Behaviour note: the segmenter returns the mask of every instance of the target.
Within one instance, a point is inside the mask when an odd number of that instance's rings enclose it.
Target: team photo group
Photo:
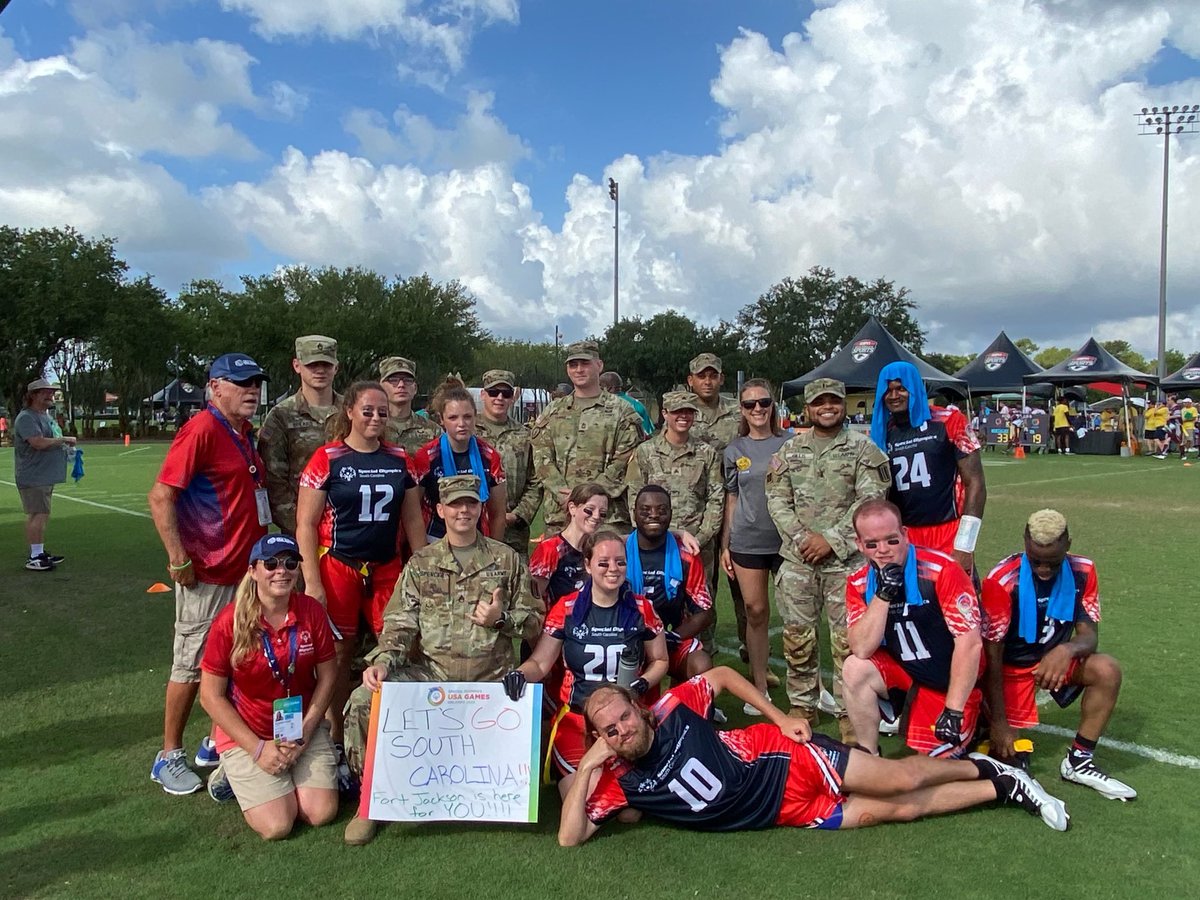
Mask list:
[[[206,791],[217,802],[235,801],[249,827],[267,840],[285,838],[298,822],[326,826],[356,799],[368,761],[372,702],[385,682],[492,682],[514,701],[541,684],[543,758],[562,798],[558,842],[579,845],[610,821],[630,823],[645,815],[691,829],[727,831],[783,826],[842,830],[945,814],[980,805],[1015,805],[1057,832],[1068,829],[1070,792],[1089,789],[1122,801],[1137,795],[1092,756],[1118,701],[1122,668],[1098,649],[1100,594],[1094,561],[1072,551],[1070,523],[1055,509],[1028,509],[1023,532],[1004,536],[1013,554],[1002,560],[975,557],[988,496],[979,442],[961,411],[931,404],[916,367],[899,361],[881,369],[868,427],[849,427],[844,384],[822,377],[803,387],[803,427],[784,431],[773,385],[761,378],[731,383],[718,356],[701,351],[662,399],[658,428],[588,340],[566,347],[566,389],[525,424],[521,388],[511,371],[488,370],[477,391],[452,378],[433,386],[425,410],[413,408],[421,388],[415,363],[399,355],[378,362],[378,376],[335,392],[337,340],[311,334],[296,339],[293,367],[301,386],[253,428],[268,377],[245,353],[226,353],[209,368],[208,404],[178,430],[148,498],[175,592],[175,629],[161,745],[149,775],[170,796]],[[1059,765],[1062,786],[1052,794],[1029,773],[1022,731],[1038,724],[1038,701],[1078,706],[1078,728]],[[716,597],[723,581],[731,594],[739,646],[716,646]],[[344,827],[346,844],[368,844],[380,827],[360,808]],[[196,699],[211,720],[211,731],[192,751],[183,736]],[[732,728],[715,700],[724,692],[756,723]],[[769,666],[774,637],[782,640],[783,680]],[[892,734],[909,749],[880,754],[881,735]],[[713,664],[721,652],[741,655],[740,668]]]

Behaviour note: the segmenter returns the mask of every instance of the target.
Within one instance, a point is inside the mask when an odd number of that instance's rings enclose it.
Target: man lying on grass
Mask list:
[[[580,845],[613,816],[630,823],[645,813],[698,830],[726,831],[763,828],[775,825],[831,829],[860,827],[947,813],[997,800],[1021,806],[1055,830],[1065,831],[1070,821],[1064,803],[1050,796],[1027,773],[985,757],[956,761],[914,756],[899,760],[884,759],[813,733],[805,720],[787,717],[733,669],[718,666],[667,692],[650,711],[640,707],[626,689],[614,686],[599,687],[585,704],[587,727],[595,742],[584,755],[563,805],[558,841],[564,846]],[[715,696],[724,690],[761,711],[772,724],[756,724],[744,729],[718,731],[707,721]]]

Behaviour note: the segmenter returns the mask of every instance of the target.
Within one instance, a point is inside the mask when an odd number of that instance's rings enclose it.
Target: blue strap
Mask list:
[[[290,696],[290,682],[296,668],[297,644],[297,626],[293,624],[289,629],[289,660],[285,675],[281,669],[270,640],[265,629],[260,634],[266,659],[272,674]]]
[[[925,601],[920,592],[915,547],[910,544],[904,568],[905,588],[905,601],[908,606],[924,605]],[[872,564],[868,570],[865,598],[865,603],[869,605],[877,592],[878,583],[877,568]]]
[[[253,439],[253,428],[246,438],[246,445],[242,444],[242,436],[236,431],[228,420],[211,402],[206,409],[224,426],[234,444],[248,466],[248,470],[257,487],[262,487],[262,474],[257,464]]]
[[[669,532],[664,543],[664,592],[668,600],[673,600],[683,579],[682,560],[677,539]],[[634,594],[645,594],[644,578],[636,530],[626,539],[627,569],[625,574]]]
[[[1037,593],[1034,576],[1027,555],[1023,553],[1020,562],[1018,588],[1019,637],[1028,644],[1038,643]],[[1060,569],[1052,585],[1047,607],[1047,618],[1063,622],[1074,621],[1076,589],[1074,576],[1069,563],[1069,558],[1064,558]]]
[[[619,590],[617,606],[618,610],[618,624],[627,640],[641,630],[640,609],[633,591],[627,579]],[[572,622],[576,625],[582,625],[586,623],[593,604],[592,594],[593,580],[589,577],[576,595],[571,614]]]
[[[871,439],[887,454],[887,429],[891,416],[884,403],[884,396],[887,390],[889,381],[899,380],[909,395],[909,422],[912,427],[920,427],[928,420],[930,413],[925,387],[916,367],[909,362],[894,362],[882,367],[877,380],[875,404],[871,425]]]
[[[469,440],[467,451],[471,473],[480,479],[479,500],[486,504],[490,495],[487,479],[487,474],[484,468],[477,440],[473,435]],[[455,460],[454,452],[447,434],[442,433],[439,443],[440,456],[443,475],[452,475],[459,474]]]

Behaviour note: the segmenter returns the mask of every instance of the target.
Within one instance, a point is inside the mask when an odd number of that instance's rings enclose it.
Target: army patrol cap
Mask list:
[[[590,360],[597,360],[600,358],[598,344],[593,341],[579,341],[568,345],[566,349],[566,362],[583,359]]]
[[[438,478],[438,488],[439,502],[447,504],[457,499],[469,498],[479,502],[480,480],[476,475],[456,475]]]
[[[386,358],[379,363],[380,380],[384,380],[394,374],[400,373],[409,375],[416,379],[416,365],[412,360],[397,356]]]
[[[512,387],[516,387],[516,379],[512,372],[505,370],[493,369],[484,373],[482,380],[482,387],[486,389],[499,384],[503,384]]]
[[[823,394],[831,394],[844,400],[846,396],[845,385],[839,380],[828,378],[818,378],[806,385],[804,391],[805,404],[809,404]]]
[[[714,354],[710,353],[701,353],[691,360],[689,366],[689,370],[691,374],[698,374],[704,370],[709,368],[713,369],[719,374],[723,373],[722,363],[721,358]]]
[[[701,408],[698,396],[690,391],[671,391],[663,395],[662,407],[664,412],[676,412],[688,409],[698,412]]]
[[[321,335],[307,335],[299,337],[295,340],[295,357],[300,363],[305,365],[317,362],[337,363],[337,340]]]

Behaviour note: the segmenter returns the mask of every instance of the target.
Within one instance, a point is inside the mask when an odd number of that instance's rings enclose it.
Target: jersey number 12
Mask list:
[[[362,502],[359,517],[359,522],[387,522],[391,515],[386,510],[394,495],[393,486],[386,484],[361,485],[359,489]],[[376,498],[372,507],[372,497]]]

